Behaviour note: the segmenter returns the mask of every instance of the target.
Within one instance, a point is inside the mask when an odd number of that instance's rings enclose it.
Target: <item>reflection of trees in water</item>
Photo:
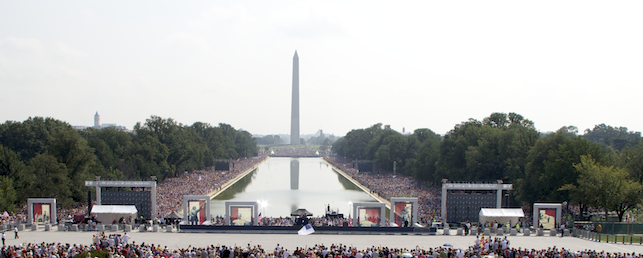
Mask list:
[[[213,199],[218,200],[229,200],[233,199],[236,195],[236,194],[244,192],[245,190],[248,186],[253,180],[256,176],[256,173],[257,169],[255,169],[252,171],[247,175],[232,185],[216,197]]]
[[[335,172],[337,174],[338,180],[346,190],[351,190],[362,191],[362,190],[350,181],[343,176],[337,171],[334,169],[332,169],[334,173]]]

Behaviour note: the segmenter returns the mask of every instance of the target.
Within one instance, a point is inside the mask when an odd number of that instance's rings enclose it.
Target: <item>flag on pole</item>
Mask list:
[[[311,234],[315,232],[314,228],[309,224],[306,224],[298,231],[298,235],[307,235]]]

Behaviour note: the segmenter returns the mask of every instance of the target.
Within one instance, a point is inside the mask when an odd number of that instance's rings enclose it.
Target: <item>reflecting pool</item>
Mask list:
[[[333,210],[348,216],[351,202],[377,202],[377,200],[370,196],[334,170],[331,166],[320,158],[269,158],[252,172],[224,191],[212,200],[211,212],[212,216],[225,215],[225,201],[259,202],[259,212],[265,217],[288,217],[292,211],[302,208],[306,209],[315,216],[324,216],[328,206]]]

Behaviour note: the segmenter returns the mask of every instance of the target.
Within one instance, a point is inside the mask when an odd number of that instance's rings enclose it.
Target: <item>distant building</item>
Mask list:
[[[119,130],[127,132],[131,132],[133,131],[129,130],[124,126],[118,125],[114,123],[102,124],[100,122],[100,116],[97,111],[94,116],[94,124],[92,127],[86,126],[72,126],[73,129],[79,130],[83,130],[89,128],[101,129],[111,127],[116,128],[114,129]]]
[[[101,128],[100,123],[100,116],[97,111],[94,117],[94,128],[99,129]]]

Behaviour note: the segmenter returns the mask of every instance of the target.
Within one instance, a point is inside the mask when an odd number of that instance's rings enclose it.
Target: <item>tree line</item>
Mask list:
[[[442,137],[428,129],[417,129],[411,135],[405,136],[393,130],[382,128],[382,124],[376,124],[368,128],[352,130],[332,145],[332,152],[351,160],[374,160],[377,166],[392,172],[394,160],[398,171],[421,181],[430,181],[438,184],[445,178],[451,181],[490,182],[501,180],[514,185],[513,198],[514,205],[529,205],[535,202],[560,202],[567,201],[573,204],[579,204],[581,208],[594,207],[617,212],[620,220],[626,211],[641,203],[643,175],[643,143],[639,132],[630,132],[624,127],[616,128],[602,124],[579,135],[576,127],[565,126],[555,132],[541,133],[536,130],[533,122],[516,113],[494,113],[482,120],[470,119],[457,125]]]
[[[220,124],[216,127],[206,123],[199,122],[189,125],[178,123],[172,119],[152,116],[144,123],[137,123],[131,133],[122,131],[109,127],[101,129],[89,128],[79,131],[72,128],[68,123],[52,118],[33,117],[21,122],[8,121],[0,125],[0,210],[14,211],[26,202],[26,198],[46,198],[55,197],[59,206],[67,207],[86,201],[87,196],[84,181],[94,179],[96,175],[107,180],[148,180],[154,175],[160,180],[184,172],[215,165],[217,159],[234,159],[253,156],[257,149],[256,141],[249,132],[235,129],[227,124]]]

